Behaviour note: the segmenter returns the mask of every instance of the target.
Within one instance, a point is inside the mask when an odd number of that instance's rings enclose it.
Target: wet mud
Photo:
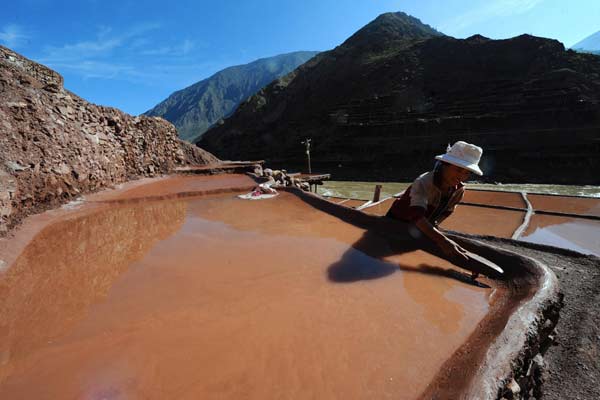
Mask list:
[[[332,398],[418,398],[425,393],[445,393],[450,383],[457,394],[470,385],[470,378],[453,373],[455,365],[476,367],[518,304],[533,295],[530,289],[518,291],[502,282],[483,279],[475,285],[459,267],[432,254],[390,240],[383,230],[369,228],[369,221],[347,221],[287,191],[265,201],[243,201],[230,194],[213,194],[232,189],[232,183],[204,177],[179,177],[97,196],[73,212],[49,220],[0,274],[0,398],[22,399],[85,398]],[[214,193],[210,195],[155,201],[139,201],[143,198],[176,197],[182,193]],[[501,263],[513,262],[506,254],[498,259]],[[236,180],[238,192],[245,182]]]

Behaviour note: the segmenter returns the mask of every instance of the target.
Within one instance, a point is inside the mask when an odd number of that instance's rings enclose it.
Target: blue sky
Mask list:
[[[328,50],[343,42],[346,38],[383,12],[404,11],[448,35],[463,38],[478,33],[491,38],[506,38],[525,33],[558,39],[568,47],[600,29],[600,0],[386,0],[294,0],[148,1],[81,0],[77,1],[43,0],[17,0],[4,7],[0,17],[0,43],[34,60],[49,66],[62,74],[68,89],[94,103],[117,107],[131,114],[139,114],[154,106],[173,92],[205,78],[226,67],[246,63],[256,59],[299,50]]]

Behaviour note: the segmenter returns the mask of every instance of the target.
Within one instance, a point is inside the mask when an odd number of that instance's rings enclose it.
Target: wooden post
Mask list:
[[[308,169],[308,173],[310,174],[312,173],[311,168],[310,152],[311,140],[312,139],[308,138],[300,143],[304,144],[306,146],[306,150]]]
[[[372,202],[374,203],[379,201],[380,200],[381,188],[382,190],[382,185],[376,185],[375,188],[374,194]]]

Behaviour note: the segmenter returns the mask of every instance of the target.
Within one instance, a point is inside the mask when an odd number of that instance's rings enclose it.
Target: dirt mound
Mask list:
[[[82,194],[143,176],[151,176],[169,172],[181,165],[217,163],[218,159],[208,152],[179,140],[174,126],[161,118],[134,117],[117,109],[94,105],[64,89],[62,77],[56,72],[23,57],[0,45],[0,95],[3,100],[0,104],[0,236],[27,215],[65,202]]]

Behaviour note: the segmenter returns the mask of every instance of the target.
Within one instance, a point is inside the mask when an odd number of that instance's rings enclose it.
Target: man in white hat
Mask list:
[[[400,198],[396,199],[386,216],[392,218],[412,223],[419,229],[414,231],[419,238],[423,234],[437,245],[448,258],[468,260],[467,251],[447,237],[438,229],[438,225],[451,214],[464,195],[464,183],[471,174],[484,175],[478,165],[482,154],[482,148],[459,140],[452,146],[448,148],[446,154],[435,156],[437,161],[434,170],[423,174],[416,179]]]

